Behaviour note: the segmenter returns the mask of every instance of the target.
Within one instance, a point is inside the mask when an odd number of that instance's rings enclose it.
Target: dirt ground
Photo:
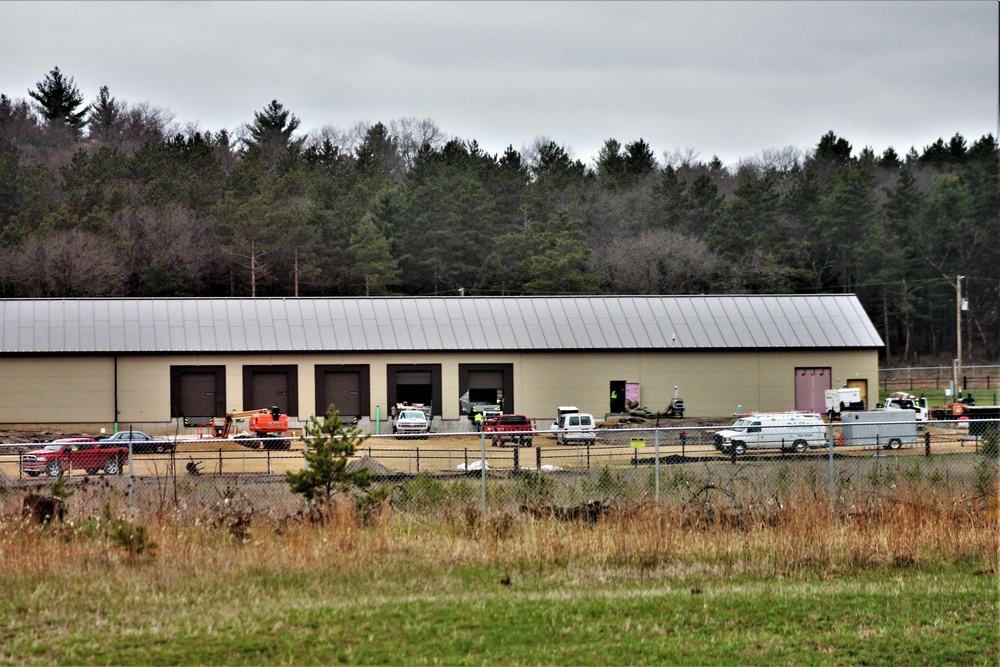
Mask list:
[[[304,461],[302,441],[294,441],[288,451],[269,451],[247,448],[234,441],[204,440],[182,440],[172,454],[136,454],[131,463],[131,473],[141,476],[159,476],[173,474],[189,474],[192,469],[207,475],[256,473],[280,474],[301,469]],[[553,434],[535,434],[531,448],[492,447],[486,438],[486,460],[492,469],[513,469],[516,455],[518,468],[535,468],[540,457],[542,465],[556,466],[565,470],[579,470],[628,464],[637,460],[652,463],[655,458],[654,442],[649,432],[608,429],[599,429],[598,441],[590,447],[579,445],[557,445]],[[392,471],[403,473],[454,471],[481,458],[482,443],[478,434],[432,434],[426,439],[373,436],[357,451],[357,457],[369,456]],[[661,431],[660,459],[673,461],[728,460],[710,445],[711,429],[695,430],[695,426],[706,426],[704,421],[684,420],[688,424],[672,422],[668,425],[691,427],[685,446],[678,444],[677,431]],[[55,438],[88,434],[0,431],[0,443],[22,445],[0,447],[0,474],[10,480],[20,479],[19,455],[35,447],[32,443],[47,442]],[[953,454],[973,452],[977,443],[962,429],[930,425],[932,454]],[[892,456],[924,456],[922,430],[915,445],[891,452]],[[872,448],[838,447],[835,455],[870,457],[877,454]],[[781,459],[781,452],[750,452],[749,460]],[[812,450],[803,454],[787,454],[789,458],[824,458],[827,450]],[[85,471],[73,471],[74,476],[83,476]],[[130,466],[126,463],[124,473],[129,474]],[[718,424],[731,423],[727,418]]]

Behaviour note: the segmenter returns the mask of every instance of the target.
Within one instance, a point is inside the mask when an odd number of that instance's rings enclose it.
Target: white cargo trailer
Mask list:
[[[844,446],[881,447],[887,449],[898,449],[904,445],[913,445],[917,443],[917,428],[916,413],[908,410],[846,412],[841,415],[842,425],[842,441]]]

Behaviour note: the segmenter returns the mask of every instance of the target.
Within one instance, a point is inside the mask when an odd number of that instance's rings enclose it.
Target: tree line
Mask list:
[[[105,85],[89,103],[70,77],[54,67],[24,99],[0,94],[0,294],[6,297],[165,296],[533,295],[570,294],[856,293],[883,337],[889,359],[907,363],[950,358],[956,346],[956,280],[963,275],[963,344],[978,361],[996,360],[1000,347],[1000,192],[997,138],[988,134],[969,143],[961,134],[900,155],[891,146],[879,155],[829,131],[813,147],[766,150],[726,167],[716,157],[703,161],[693,149],[656,154],[645,141],[607,139],[591,165],[546,136],[500,155],[484,152],[474,139],[449,138],[429,119],[405,118],[299,134],[300,119],[274,99],[238,129],[210,131],[176,126],[168,109],[116,100]]]

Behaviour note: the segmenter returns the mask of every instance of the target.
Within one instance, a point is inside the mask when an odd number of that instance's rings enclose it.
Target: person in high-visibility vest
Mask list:
[[[477,410],[474,415],[473,419],[476,432],[481,432],[483,424],[483,413]]]

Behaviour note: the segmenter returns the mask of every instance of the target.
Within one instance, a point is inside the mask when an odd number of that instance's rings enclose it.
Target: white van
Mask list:
[[[576,442],[587,444],[593,443],[596,439],[595,430],[595,421],[593,415],[586,413],[568,413],[562,415],[556,437],[557,443],[561,445]]]
[[[755,413],[739,419],[731,426],[714,434],[714,444],[717,450],[726,454],[742,455],[752,449],[760,450],[773,449],[788,451],[803,452],[810,448],[822,448],[828,446],[826,426],[819,414],[806,412],[783,412],[779,413]]]

